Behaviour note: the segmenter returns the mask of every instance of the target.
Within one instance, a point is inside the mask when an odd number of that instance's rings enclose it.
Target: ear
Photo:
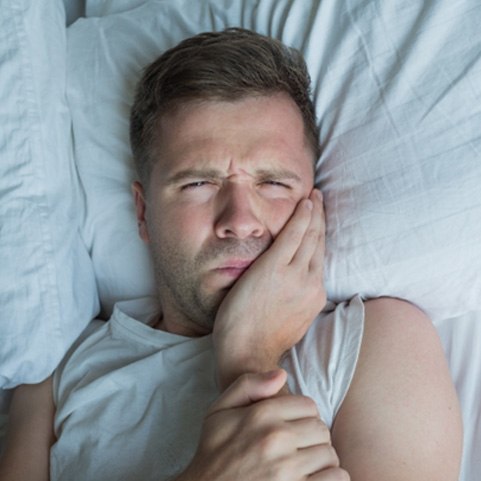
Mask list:
[[[141,183],[137,181],[132,183],[132,191],[134,198],[136,210],[136,214],[138,225],[138,232],[141,239],[146,243],[150,242],[147,225],[146,218],[146,208],[145,193],[143,187]]]

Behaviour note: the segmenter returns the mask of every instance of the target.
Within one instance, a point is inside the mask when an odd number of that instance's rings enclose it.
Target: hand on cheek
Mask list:
[[[282,354],[301,339],[320,310],[324,307],[326,300],[323,279],[325,240],[325,229],[324,212],[321,193],[314,189],[308,198],[300,201],[291,217],[268,250],[261,255],[239,279],[226,296],[218,311],[214,326],[214,337],[220,384],[223,389],[244,372],[258,372],[276,368]]]

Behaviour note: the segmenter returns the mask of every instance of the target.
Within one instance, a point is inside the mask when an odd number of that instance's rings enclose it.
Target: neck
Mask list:
[[[211,330],[206,329],[191,322],[179,322],[173,321],[169,322],[168,317],[167,319],[162,313],[152,326],[155,329],[160,330],[177,335],[188,337],[201,337],[210,334]]]

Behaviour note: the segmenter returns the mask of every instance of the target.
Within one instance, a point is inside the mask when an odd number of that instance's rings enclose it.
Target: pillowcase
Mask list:
[[[408,299],[423,308],[434,320],[450,317],[481,308],[481,197],[477,191],[481,176],[481,59],[478,54],[481,49],[481,7],[476,0],[413,2],[266,0],[200,0],[196,2],[171,0],[140,2],[125,0],[116,14],[107,15],[112,6],[108,1],[90,0],[89,7],[106,16],[81,20],[68,29],[68,99],[73,117],[76,162],[85,192],[86,214],[83,233],[92,254],[104,316],[108,316],[116,300],[156,294],[148,251],[138,238],[130,185],[135,177],[128,140],[128,116],[135,86],[144,67],[164,51],[186,37],[202,31],[240,26],[273,36],[303,51],[311,72],[323,150],[318,166],[317,183],[324,192],[327,221],[326,285],[329,298],[338,302],[359,293],[365,297],[392,296]]]
[[[67,26],[71,24],[80,17],[85,15],[85,0],[63,0],[64,5],[65,9],[66,23]]]
[[[79,219],[82,213],[81,193],[72,156],[71,121],[65,99],[65,72],[66,37],[64,8],[61,0],[3,0],[0,14],[0,178],[0,388],[11,388],[18,384],[40,382],[52,372],[70,345],[98,310],[98,299],[92,265],[79,231]]]
[[[145,0],[85,0],[85,17],[97,17],[123,12],[137,7],[147,2]]]

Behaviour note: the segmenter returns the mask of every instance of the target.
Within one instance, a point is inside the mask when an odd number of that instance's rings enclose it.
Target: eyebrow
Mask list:
[[[197,179],[221,179],[225,177],[225,174],[220,170],[211,168],[201,169],[190,168],[178,172],[169,177],[166,181],[167,184],[177,184],[186,180]],[[274,168],[272,169],[259,169],[255,171],[254,176],[261,180],[267,180],[267,179],[276,181],[285,180],[291,180],[297,183],[302,183],[301,177],[291,170],[279,168]]]
[[[267,179],[276,181],[285,180],[291,180],[296,182],[301,183],[302,181],[301,177],[291,170],[279,168],[274,168],[272,169],[260,169],[256,171],[256,176],[261,179]]]
[[[167,184],[178,184],[185,180],[196,179],[217,179],[222,177],[222,172],[217,169],[186,169],[176,173],[169,177],[166,181]]]

